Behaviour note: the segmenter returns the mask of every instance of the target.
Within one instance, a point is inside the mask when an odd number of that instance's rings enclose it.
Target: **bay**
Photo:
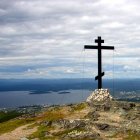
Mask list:
[[[6,108],[23,106],[38,105],[49,105],[66,104],[75,103],[83,101],[85,101],[88,96],[97,88],[97,83],[94,79],[90,79],[86,78],[88,79],[0,79],[0,108]],[[109,89],[111,95],[115,98],[120,100],[135,101],[140,102],[140,79],[114,79],[116,80],[108,79],[104,79],[103,83],[103,87]]]

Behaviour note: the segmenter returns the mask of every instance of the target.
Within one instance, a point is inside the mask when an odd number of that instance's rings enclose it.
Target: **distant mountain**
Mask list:
[[[0,91],[31,91],[36,93],[40,93],[43,91],[47,92],[54,91],[59,91],[73,89],[87,89],[92,90],[97,88],[97,81],[96,81],[93,79],[89,79],[84,78],[86,79],[8,79],[1,79],[0,82]],[[103,88],[108,88],[113,91],[131,91],[140,90],[139,83],[140,85],[140,79],[114,79],[116,80],[108,79],[104,79],[103,82]]]

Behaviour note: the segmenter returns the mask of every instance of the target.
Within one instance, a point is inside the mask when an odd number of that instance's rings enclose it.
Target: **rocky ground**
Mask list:
[[[140,103],[135,103],[120,101],[104,101],[88,103],[84,102],[83,103],[67,105],[59,106],[55,106],[43,108],[40,112],[38,112],[33,116],[28,115],[24,115],[21,117],[15,118],[20,120],[32,117],[33,120],[28,125],[24,123],[25,124],[20,127],[5,133],[0,133],[0,140],[9,140],[13,139],[13,135],[15,140],[25,140],[29,139],[36,140],[140,140]],[[3,123],[0,123],[1,127],[2,127]],[[22,133],[18,131],[22,131]]]

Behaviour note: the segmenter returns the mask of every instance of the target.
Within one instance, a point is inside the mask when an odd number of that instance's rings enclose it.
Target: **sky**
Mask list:
[[[115,51],[109,50],[103,50],[102,52],[103,70],[105,74],[104,78],[140,78],[140,0],[0,0],[0,79],[19,78],[72,78],[94,78],[97,74],[97,50],[84,50],[84,45],[95,45],[95,39],[100,35],[105,41],[104,45],[110,45],[115,47]]]

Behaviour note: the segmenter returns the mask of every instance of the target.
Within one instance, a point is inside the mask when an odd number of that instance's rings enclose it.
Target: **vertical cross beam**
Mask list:
[[[101,89],[102,87],[102,76],[104,76],[104,72],[102,72],[102,54],[101,50],[103,49],[114,50],[114,46],[102,46],[102,43],[104,43],[104,39],[103,41],[99,35],[98,39],[95,39],[95,43],[97,43],[97,46],[89,45],[85,45],[84,48],[87,49],[98,49],[98,76],[95,77],[95,80],[98,80],[98,89]]]
[[[104,40],[101,39],[101,37],[98,37],[98,39],[95,39],[95,43],[99,44],[98,45],[98,89],[101,89],[102,87],[102,75],[101,77],[102,69],[102,58],[101,60],[102,56],[101,47],[101,43],[104,43]]]

